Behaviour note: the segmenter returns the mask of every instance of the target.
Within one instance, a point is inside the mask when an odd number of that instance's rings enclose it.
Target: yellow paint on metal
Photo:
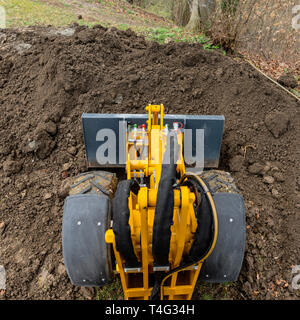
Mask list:
[[[163,124],[164,110],[164,105],[149,105],[145,108],[148,113],[146,136],[138,131],[135,143],[130,137],[131,133],[127,133],[127,162],[126,167],[128,179],[140,177],[141,171],[144,179],[149,179],[149,185],[141,187],[137,196],[131,193],[128,200],[130,212],[129,224],[131,231],[131,236],[136,256],[141,263],[141,272],[125,272],[124,265],[124,260],[116,249],[115,237],[112,229],[107,230],[105,237],[106,242],[112,244],[116,260],[116,270],[120,275],[125,299],[149,299],[152,289],[150,285],[150,276],[153,272],[152,240],[154,219],[156,203],[158,196],[157,191],[161,175],[163,155],[166,147],[166,139],[163,133],[165,128]],[[183,186],[174,190],[174,202],[173,223],[171,230],[169,261],[171,270],[179,266],[184,254],[188,254],[194,239],[197,223],[194,211],[195,194],[187,187]],[[161,294],[161,299],[191,299],[203,261],[211,254],[212,248],[205,258],[196,264],[174,273],[163,280]],[[183,147],[183,133],[178,130],[177,135],[179,150],[177,165],[177,171],[183,179],[187,177],[182,151]],[[147,138],[148,155],[142,159],[137,150],[141,150],[143,146],[143,141]],[[216,243],[217,225],[213,245]],[[172,278],[165,286],[168,278]],[[202,180],[198,177],[199,182],[203,184]],[[208,196],[212,199],[208,191]]]

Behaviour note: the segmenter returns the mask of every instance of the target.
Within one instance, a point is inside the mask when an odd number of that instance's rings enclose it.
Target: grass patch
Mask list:
[[[73,14],[65,7],[63,8],[44,3],[39,1],[25,0],[0,0],[0,5],[6,9],[6,17],[7,27],[14,27],[34,25],[49,25],[60,26],[67,25],[76,21],[77,21],[77,17]]]
[[[235,284],[231,282],[226,282],[217,284],[213,283],[202,283],[198,282],[195,288],[193,299],[208,300],[228,300],[230,296],[230,290]]]
[[[158,41],[156,42],[164,43],[167,38],[171,38],[175,40],[176,40],[177,36],[177,34],[170,31],[170,29],[161,27],[153,29],[149,29],[149,39],[153,41]]]
[[[202,296],[202,300],[215,300],[212,298],[214,297],[208,294],[204,293]]]
[[[122,286],[119,278],[117,278],[109,285],[105,286],[101,288],[97,288],[96,291],[96,300],[117,300],[124,299],[123,291],[122,290]]]
[[[197,43],[202,44],[205,50],[219,50],[220,46],[212,43],[210,38],[202,34],[196,34],[189,32],[184,29],[179,27],[173,28],[161,27],[156,28],[144,28],[140,33],[144,34],[148,40],[152,41],[156,41],[162,44],[171,41],[178,42],[182,42]],[[223,49],[223,54],[226,55],[226,53]]]
[[[171,1],[156,1],[154,4],[153,1],[148,5],[146,6],[146,10],[159,16],[161,16],[167,19],[171,19]]]
[[[298,97],[300,97],[300,93],[296,90],[294,89],[289,90],[295,95]]]
[[[56,27],[66,26],[75,22],[84,25],[92,26],[98,23],[103,25],[116,26],[121,22],[127,25],[134,30],[141,28],[145,25],[145,17],[143,14],[139,15],[135,9],[124,0],[116,2],[105,0],[86,0],[73,5],[63,0],[57,0],[50,3],[40,0],[0,0],[0,5],[6,9],[6,20],[8,28],[12,28],[25,26],[44,25],[52,25]],[[152,25],[161,25],[156,23],[152,19],[147,17],[148,28]],[[85,17],[81,20],[77,18],[82,8],[86,12],[81,14]],[[94,6],[86,7],[84,2],[94,4]],[[165,25],[162,20],[162,25]]]
[[[203,46],[205,50],[209,50],[220,49],[220,46],[218,45],[214,45],[210,43],[208,44],[206,44]]]
[[[120,24],[116,27],[119,29],[124,31],[128,29],[130,27],[126,24],[122,23],[123,24]]]

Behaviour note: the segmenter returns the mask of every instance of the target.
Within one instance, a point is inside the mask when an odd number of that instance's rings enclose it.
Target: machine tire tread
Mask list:
[[[208,185],[212,193],[226,192],[227,193],[239,193],[239,191],[234,182],[234,179],[229,172],[224,171],[220,170],[208,170],[210,171],[205,171],[200,175],[201,179],[202,177]]]
[[[89,172],[86,172],[77,176],[75,176],[73,180],[73,184],[70,186],[69,195],[84,194],[89,193],[109,196],[112,200],[112,198],[116,189],[117,183],[118,181],[115,173],[104,171],[98,172],[100,171],[93,171]]]

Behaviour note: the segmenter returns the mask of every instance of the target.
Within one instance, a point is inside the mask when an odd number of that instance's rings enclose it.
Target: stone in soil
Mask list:
[[[263,182],[267,184],[272,184],[276,181],[275,180],[272,176],[264,176],[263,178]]]
[[[2,222],[4,221],[0,222],[0,235],[2,235],[4,233],[6,226],[4,222]]]
[[[73,146],[72,146],[68,148],[67,151],[68,153],[74,156],[75,156],[77,152],[77,148]]]

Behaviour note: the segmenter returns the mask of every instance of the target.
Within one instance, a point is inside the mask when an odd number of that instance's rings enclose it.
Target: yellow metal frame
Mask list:
[[[153,275],[152,239],[154,218],[158,186],[161,175],[163,155],[166,147],[166,140],[163,134],[164,127],[163,123],[164,105],[149,105],[145,108],[148,112],[147,131],[147,158],[138,159],[137,151],[145,141],[138,135],[134,150],[128,136],[127,138],[127,161],[126,166],[127,178],[131,179],[142,172],[144,178],[149,178],[149,187],[142,186],[137,195],[131,193],[128,201],[130,212],[129,224],[131,229],[131,236],[135,253],[141,263],[141,270],[137,272],[125,272],[124,267],[125,261],[116,249],[115,235],[112,229],[107,230],[105,237],[106,242],[112,244],[116,260],[116,270],[120,275],[125,299],[141,299],[148,300],[152,290],[150,279]],[[181,186],[179,190],[174,189],[174,203],[173,224],[171,228],[171,233],[169,259],[171,270],[179,266],[183,255],[189,253],[197,226],[194,210],[195,194],[185,186]],[[216,230],[212,248],[204,258],[198,263],[183,270],[174,273],[163,279],[161,295],[161,299],[191,299],[198,276],[204,260],[208,257],[212,250],[216,241]],[[177,163],[177,170],[182,178],[187,176],[182,154],[183,138],[183,133],[178,130],[177,137],[180,148]]]

